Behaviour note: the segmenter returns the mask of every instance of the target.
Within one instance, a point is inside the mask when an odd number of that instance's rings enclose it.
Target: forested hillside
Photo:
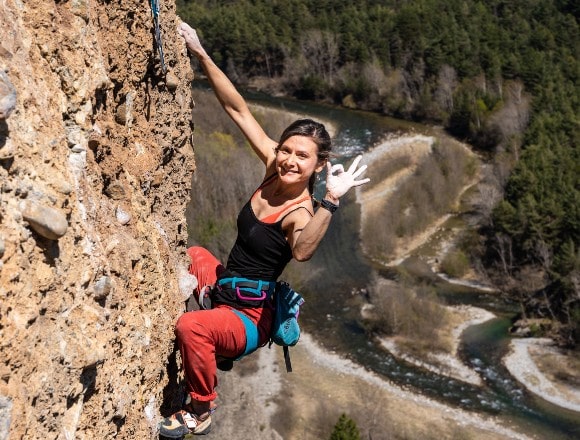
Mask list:
[[[489,204],[500,201],[485,222],[475,246],[470,242],[471,258],[482,260],[489,274],[500,288],[522,303],[527,316],[545,317],[561,324],[556,327],[563,343],[572,346],[580,340],[580,160],[577,146],[580,136],[580,68],[579,3],[572,0],[473,0],[363,0],[355,2],[336,0],[265,0],[220,1],[177,0],[180,17],[197,28],[212,57],[239,84],[257,84],[273,93],[280,93],[304,99],[322,100],[408,119],[441,124],[457,137],[467,140],[488,156],[495,169],[496,192],[489,194]]]

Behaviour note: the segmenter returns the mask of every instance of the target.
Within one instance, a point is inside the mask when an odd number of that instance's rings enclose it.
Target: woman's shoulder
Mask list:
[[[308,218],[308,221],[314,214],[314,206],[311,194],[306,194],[308,195],[303,195],[293,201],[289,208],[289,210],[285,216],[285,218],[290,218],[290,220],[298,220],[302,218]]]

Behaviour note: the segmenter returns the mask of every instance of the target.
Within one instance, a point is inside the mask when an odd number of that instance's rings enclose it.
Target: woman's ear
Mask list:
[[[319,161],[315,169],[316,174],[317,173],[320,173],[325,167],[328,160],[329,159],[324,159]]]

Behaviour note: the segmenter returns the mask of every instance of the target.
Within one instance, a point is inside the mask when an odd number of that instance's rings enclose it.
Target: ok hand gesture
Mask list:
[[[342,164],[331,165],[330,161],[327,162],[327,170],[326,193],[328,198],[338,199],[346,193],[350,188],[362,185],[370,181],[369,177],[360,180],[356,180],[366,169],[368,165],[363,165],[357,170],[358,165],[363,155],[358,155],[346,172]]]

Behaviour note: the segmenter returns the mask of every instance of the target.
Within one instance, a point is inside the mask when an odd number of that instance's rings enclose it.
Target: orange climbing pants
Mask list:
[[[184,313],[177,321],[175,331],[185,373],[186,383],[186,390],[193,400],[203,402],[215,400],[217,393],[215,389],[218,385],[216,356],[235,359],[245,351],[246,337],[245,327],[239,316],[226,305],[219,305],[211,310],[198,310]],[[201,247],[191,247],[186,250],[192,262],[188,271],[198,279],[198,287],[194,293],[197,301],[199,295],[199,291],[206,286],[213,286],[225,268],[209,251]],[[268,308],[246,308],[241,310],[258,326],[259,344],[263,345],[268,341],[272,320],[272,310]]]

